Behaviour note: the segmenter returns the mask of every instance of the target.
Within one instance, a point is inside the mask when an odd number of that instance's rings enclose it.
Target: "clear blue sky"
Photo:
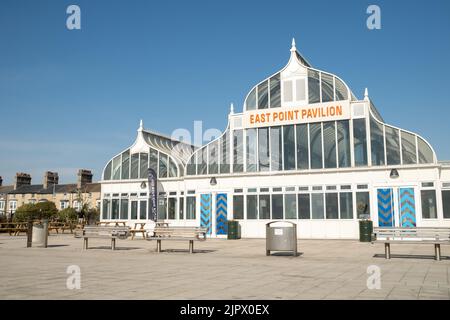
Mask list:
[[[225,128],[230,103],[234,102],[236,111],[242,110],[243,99],[253,85],[283,67],[288,61],[291,38],[296,37],[298,50],[317,68],[337,74],[346,81],[358,98],[362,98],[364,87],[368,87],[370,96],[388,123],[419,133],[432,143],[440,160],[450,159],[450,103],[447,95],[450,90],[450,0],[406,1],[269,1],[139,1],[61,0],[47,1],[1,0],[0,7],[0,174],[10,184],[16,171],[32,173],[33,183],[41,183],[44,170],[59,171],[61,183],[74,181],[78,167],[92,169],[96,180],[100,178],[102,168],[109,159],[134,141],[140,119],[144,119],[145,128],[169,134],[178,127],[192,131],[194,120],[203,120],[203,128]],[[366,9],[371,3],[381,6],[382,30],[368,30],[366,26]],[[81,7],[81,30],[66,30],[66,7],[74,3]]]

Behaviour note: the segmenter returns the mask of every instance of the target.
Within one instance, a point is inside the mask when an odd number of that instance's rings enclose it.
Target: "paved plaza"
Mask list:
[[[108,239],[90,239],[90,250],[82,251],[82,240],[69,235],[50,235],[48,248],[26,248],[26,236],[11,237],[0,233],[0,299],[450,299],[450,252],[450,247],[443,246],[443,260],[438,262],[433,259],[433,245],[392,245],[392,260],[384,260],[384,246],[349,240],[298,240],[300,256],[296,257],[281,255],[265,256],[265,239],[246,239],[236,240],[214,239],[195,243],[196,254],[188,254],[188,242],[162,241],[163,253],[155,253],[156,242],[139,239],[117,241],[117,251],[110,251]],[[81,289],[67,289],[67,268],[72,265],[80,266],[81,274]],[[368,266],[378,266],[381,273],[381,289],[368,289],[367,280],[371,275],[367,273]]]

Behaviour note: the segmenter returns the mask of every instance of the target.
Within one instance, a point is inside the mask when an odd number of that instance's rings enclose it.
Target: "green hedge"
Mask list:
[[[25,204],[19,207],[16,211],[13,217],[14,221],[24,221],[33,220],[50,219],[56,216],[58,212],[56,205],[52,202],[46,201],[48,202],[42,202],[34,204]]]

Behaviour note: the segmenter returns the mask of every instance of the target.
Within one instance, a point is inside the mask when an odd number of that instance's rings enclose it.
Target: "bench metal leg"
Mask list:
[[[84,238],[83,249],[86,250],[88,249],[88,238]]]
[[[390,259],[391,258],[390,249],[390,243],[385,243],[385,257],[386,259]]]
[[[111,241],[111,249],[114,250],[115,250],[116,246],[116,240],[114,237]]]
[[[194,247],[193,249],[194,245],[193,240],[189,240],[189,253],[192,254],[194,250]]]
[[[441,259],[441,251],[440,244],[435,244],[435,260],[440,261]]]
[[[270,250],[266,250],[266,256],[270,256]]]
[[[161,251],[161,240],[157,240],[157,252],[160,253]]]

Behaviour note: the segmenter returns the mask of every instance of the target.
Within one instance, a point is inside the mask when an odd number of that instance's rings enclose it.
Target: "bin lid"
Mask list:
[[[277,224],[277,227],[292,227],[296,226],[296,224],[290,221],[280,220],[275,220],[277,221],[272,221],[266,224],[267,227],[272,227],[271,225],[273,224]],[[274,227],[276,226],[272,226]]]

